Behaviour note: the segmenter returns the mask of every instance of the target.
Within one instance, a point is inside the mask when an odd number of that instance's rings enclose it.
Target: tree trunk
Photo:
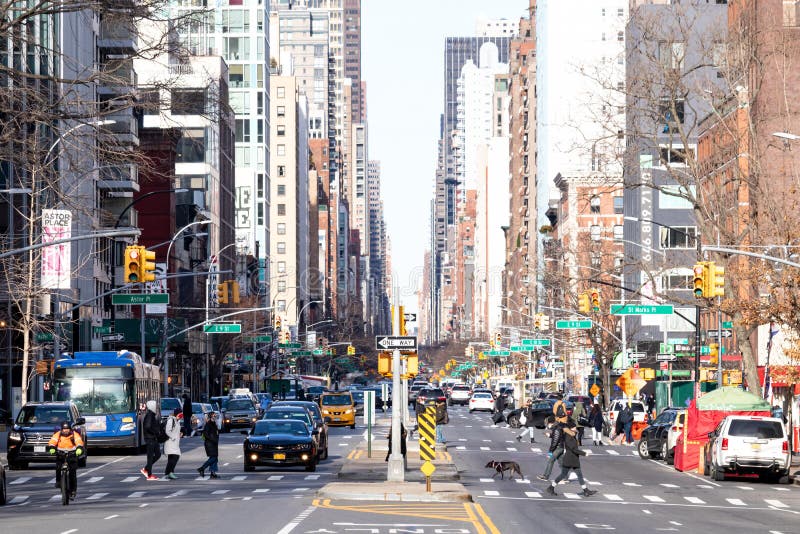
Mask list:
[[[761,385],[758,375],[757,366],[757,353],[754,355],[750,342],[750,335],[754,329],[745,327],[740,324],[743,315],[739,312],[735,312],[733,316],[734,332],[737,338],[737,343],[742,355],[742,359],[744,379],[746,381],[748,390],[760,397],[763,396]]]

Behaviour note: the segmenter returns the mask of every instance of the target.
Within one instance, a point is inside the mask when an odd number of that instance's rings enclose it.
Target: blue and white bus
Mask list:
[[[53,377],[53,400],[74,402],[85,419],[88,441],[93,447],[141,447],[143,443],[140,428],[144,414],[143,407],[148,400],[155,400],[159,405],[161,385],[159,366],[144,363],[138,353],[119,351],[76,352],[72,358],[63,358],[55,361]]]

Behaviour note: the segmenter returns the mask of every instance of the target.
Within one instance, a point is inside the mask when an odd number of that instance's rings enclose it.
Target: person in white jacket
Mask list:
[[[166,432],[168,439],[164,444],[164,454],[167,455],[167,461],[164,478],[172,480],[179,478],[174,473],[175,468],[181,453],[180,448],[181,430],[181,426],[176,416],[181,413],[181,408],[175,408],[173,413],[166,422]]]

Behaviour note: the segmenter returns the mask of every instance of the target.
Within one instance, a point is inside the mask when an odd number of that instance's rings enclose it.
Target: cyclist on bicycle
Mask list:
[[[53,434],[48,443],[48,451],[51,455],[55,455],[57,451],[68,453],[74,451],[74,455],[67,454],[58,456],[56,460],[56,480],[55,487],[59,488],[60,470],[65,460],[69,470],[69,485],[71,489],[71,498],[75,498],[77,486],[77,458],[84,453],[84,443],[81,435],[73,430],[69,422],[65,421],[61,425],[61,429]]]

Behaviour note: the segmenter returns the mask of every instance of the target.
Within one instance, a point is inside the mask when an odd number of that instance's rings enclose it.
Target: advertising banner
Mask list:
[[[42,247],[41,268],[41,287],[48,289],[69,289],[71,285],[71,243],[62,243],[55,245]],[[43,244],[71,238],[71,229],[72,215],[70,211],[64,210],[44,209],[42,213],[42,236],[41,240]]]

